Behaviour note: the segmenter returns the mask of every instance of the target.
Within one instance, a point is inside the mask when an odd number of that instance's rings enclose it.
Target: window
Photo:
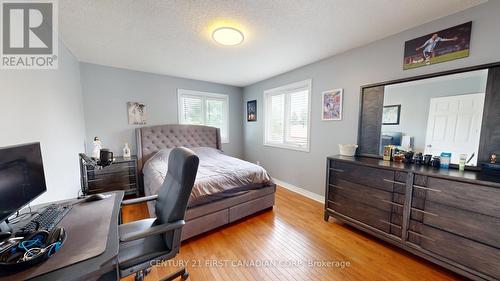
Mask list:
[[[219,128],[221,133],[221,140],[224,144],[229,142],[228,110],[228,101],[229,97],[226,95],[209,93],[189,90],[179,89],[178,92],[178,101],[179,123],[182,124],[205,125]]]
[[[264,118],[265,122],[264,145],[266,145],[305,151],[309,152],[309,129],[311,85],[311,79],[268,90],[264,91]]]

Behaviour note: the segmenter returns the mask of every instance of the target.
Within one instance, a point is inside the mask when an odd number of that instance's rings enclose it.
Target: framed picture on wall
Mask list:
[[[389,105],[383,107],[383,112],[382,121],[383,125],[399,125],[400,121],[400,119],[401,105]]]
[[[247,121],[249,122],[253,122],[257,121],[257,100],[247,101]]]
[[[133,125],[145,125],[146,123],[145,107],[146,107],[144,103],[136,102],[129,102],[127,103],[128,113],[128,124]]]
[[[404,60],[403,69],[405,70],[433,64],[464,58],[469,56],[469,51],[471,34],[472,22],[468,22],[450,28],[434,32],[405,42],[404,55]]]
[[[342,109],[343,89],[335,89],[333,90],[326,91],[322,93],[322,120],[342,120]]]

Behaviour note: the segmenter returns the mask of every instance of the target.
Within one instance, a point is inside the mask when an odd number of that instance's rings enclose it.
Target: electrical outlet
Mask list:
[[[260,166],[260,161],[256,161],[256,164]]]

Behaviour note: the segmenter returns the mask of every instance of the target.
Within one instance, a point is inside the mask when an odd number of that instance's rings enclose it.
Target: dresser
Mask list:
[[[331,217],[348,224],[426,259],[474,280],[500,280],[500,183],[482,180],[479,172],[473,171],[461,172],[455,169],[445,170],[385,161],[376,158],[332,156],[327,158],[327,174],[324,219]]]
[[[140,196],[137,168],[137,156],[133,156],[129,158],[116,157],[111,165],[102,168],[98,168],[86,163],[84,159],[80,157],[81,183],[82,193],[86,195],[114,191],[124,191],[126,195],[133,195]]]

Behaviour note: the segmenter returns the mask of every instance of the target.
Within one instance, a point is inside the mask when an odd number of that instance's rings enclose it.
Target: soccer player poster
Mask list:
[[[469,51],[470,41],[472,22],[468,22],[463,24],[439,31],[405,42],[404,57],[404,62],[403,69],[405,70],[432,64],[434,64],[462,58],[469,56]]]

